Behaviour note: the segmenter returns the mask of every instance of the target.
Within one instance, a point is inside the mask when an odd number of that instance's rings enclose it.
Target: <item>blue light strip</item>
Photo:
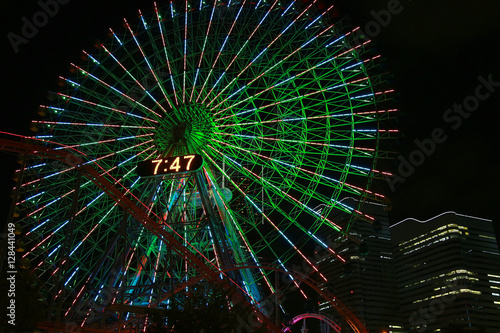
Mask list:
[[[321,15],[319,16],[311,22],[304,28],[307,29],[316,22],[323,16]]]
[[[51,255],[58,250],[61,246],[61,244],[59,244],[56,248],[49,253],[47,257],[53,256]]]
[[[326,245],[323,241],[322,241],[310,231],[308,230],[307,232],[319,243],[325,248],[328,249],[327,243]]]
[[[45,193],[45,191],[44,191],[42,192],[41,192],[37,194],[32,196],[25,199],[24,201],[28,201]]]
[[[64,227],[69,221],[68,219],[67,221],[66,221],[54,231],[53,230],[53,234],[54,234]]]
[[[258,110],[258,108],[255,108],[255,109],[243,111],[235,114],[235,116],[238,116],[248,113]],[[235,135],[238,136],[240,135]]]
[[[243,86],[235,92],[228,97],[229,100],[231,98],[245,88],[246,88],[246,85]]]
[[[101,194],[100,194],[95,198],[88,204],[85,206],[86,208],[90,206],[97,200],[102,196],[106,193],[105,192],[101,192]]]
[[[291,3],[289,5],[281,15],[283,17],[292,6],[295,2],[296,1],[291,1]]]
[[[64,286],[66,286],[70,281],[79,269],[79,267],[76,268],[76,269],[65,283]]]
[[[27,167],[26,170],[30,170],[38,167],[40,167],[48,164],[46,163],[41,163],[43,164],[39,164]],[[27,198],[26,200],[28,200]]]
[[[343,35],[342,36],[336,39],[325,46],[325,48],[328,47],[333,44],[345,38],[347,36]]]
[[[124,164],[137,157],[137,155],[135,155],[131,157],[118,164],[118,166],[122,166]]]
[[[341,71],[347,70],[353,67],[363,64],[362,60],[361,62],[358,62],[349,66],[342,68]]]
[[[289,77],[288,79],[284,80],[279,83],[274,86],[277,87],[287,82],[296,78],[295,74],[294,76]]]
[[[31,230],[30,233],[34,231],[49,221],[51,220],[49,219],[47,219],[47,220],[41,223]]]
[[[267,47],[265,48],[251,61],[252,63],[256,61],[267,49]]]
[[[225,70],[213,86],[215,88],[223,77],[224,77],[226,73]]]
[[[358,99],[366,97],[373,97],[374,95],[373,93],[369,93],[369,94],[362,95],[350,97],[351,101],[353,99]]]
[[[74,85],[79,86],[81,85],[71,80],[67,79],[65,80],[70,83],[72,86],[76,86]]]
[[[114,37],[122,47],[123,43],[121,41],[113,31],[111,30]]]
[[[364,167],[353,165],[351,163],[350,167],[351,166],[358,169],[370,172],[371,170],[371,169]]]
[[[104,286],[105,285],[101,285],[101,287],[96,296],[94,300],[94,302],[97,301],[98,298]]]
[[[145,29],[146,31],[148,28],[148,27],[146,23],[142,14],[140,14],[140,17],[142,22]],[[139,13],[141,13],[140,10]]]

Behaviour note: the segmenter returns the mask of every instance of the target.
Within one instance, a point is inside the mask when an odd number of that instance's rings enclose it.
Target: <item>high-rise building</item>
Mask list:
[[[399,307],[392,252],[393,246],[390,236],[387,212],[384,210],[384,206],[378,203],[365,203],[362,210],[376,220],[370,222],[361,220],[356,221],[351,227],[349,232],[351,239],[340,237],[336,239],[329,239],[330,244],[341,257],[345,259],[345,263],[332,256],[328,262],[321,263],[323,272],[330,282],[330,287],[334,294],[362,321],[369,331],[375,333],[402,332],[398,311]],[[328,301],[319,305],[320,312],[335,318],[335,314],[329,307]],[[331,219],[337,223],[345,227],[348,217],[341,214]],[[341,204],[350,209],[355,209],[357,202],[351,199],[344,199]]]
[[[449,332],[448,327],[458,324],[467,327],[472,331],[483,332],[500,332],[500,256],[491,220],[468,216],[451,212],[446,212],[424,222],[409,218],[391,226],[391,236],[396,244],[394,255],[395,271],[398,281],[404,332]]]

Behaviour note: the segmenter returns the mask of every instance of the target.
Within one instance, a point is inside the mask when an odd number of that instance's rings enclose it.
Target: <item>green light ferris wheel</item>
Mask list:
[[[378,55],[370,51],[370,43],[332,14],[337,8],[313,2],[277,1],[194,1],[155,4],[151,15],[141,14],[137,26],[124,19],[123,31],[109,29],[110,39],[93,52],[84,52],[86,59],[82,64],[71,64],[71,74],[61,77],[62,89],[53,95],[53,104],[40,106],[44,119],[32,121],[38,131],[33,139],[52,149],[78,153],[83,159],[80,164],[91,166],[137,202],[153,221],[210,266],[220,269],[250,263],[256,267],[266,261],[286,272],[290,262],[305,261],[320,281],[327,280],[310,258],[310,247],[320,246],[342,260],[327,244],[321,229],[348,236],[350,225],[358,220],[374,220],[358,206],[352,207],[342,204],[342,199],[353,196],[361,203],[365,200],[383,200],[384,196],[370,190],[371,180],[384,174],[376,168],[377,159],[384,154],[379,148],[381,141],[397,131],[385,128],[383,120],[390,118],[395,109],[386,107],[393,91],[384,87],[377,64]],[[23,227],[25,248],[21,258],[29,260],[32,271],[46,283],[46,289],[63,314],[82,325],[89,322],[89,314],[74,310],[78,303],[98,298],[105,288],[120,290],[123,303],[132,306],[168,306],[169,299],[159,299],[176,283],[187,282],[200,272],[184,258],[172,254],[168,246],[126,212],[90,179],[81,178],[76,169],[60,162],[31,157],[23,170],[23,179],[17,204],[20,214],[17,223]],[[246,268],[231,276],[251,300],[257,302],[276,289],[268,271]],[[154,160],[157,168],[174,171],[147,177],[137,175],[137,165],[144,160]],[[196,172],[181,168],[182,156],[200,155],[204,165]],[[341,225],[334,218],[338,211],[348,217],[349,222]]]

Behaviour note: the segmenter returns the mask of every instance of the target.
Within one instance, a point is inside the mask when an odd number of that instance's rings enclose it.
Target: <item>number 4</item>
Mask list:
[[[173,162],[170,166],[169,170],[170,169],[176,170],[174,171],[178,173],[181,168],[180,161],[180,157],[176,157]]]

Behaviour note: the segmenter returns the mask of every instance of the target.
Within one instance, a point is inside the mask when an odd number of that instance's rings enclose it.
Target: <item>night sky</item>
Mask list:
[[[398,152],[394,161],[384,161],[379,165],[397,172],[401,160],[417,156],[415,139],[426,143],[435,131],[441,129],[440,139],[432,153],[424,156],[423,162],[392,190],[383,184],[394,205],[390,217],[393,223],[407,217],[427,219],[445,211],[453,211],[498,221],[498,145],[500,138],[498,127],[500,104],[500,1],[442,1],[406,0],[336,1],[341,15],[348,15],[371,36],[385,60],[386,68],[393,73],[392,85],[398,91],[397,106],[401,111],[397,125],[402,134],[393,146]],[[2,109],[0,130],[29,135],[28,126],[39,104],[47,104],[45,96],[48,90],[57,90],[57,76],[67,74],[70,61],[78,63],[82,49],[92,52],[96,39],[106,39],[107,27],[120,29],[123,16],[134,22],[139,8],[146,12],[152,9],[152,1],[108,1],[60,0],[67,3],[59,6],[57,12],[15,53],[7,36],[10,31],[20,35],[24,16],[30,20],[42,9],[37,1],[10,2],[2,7],[1,81]],[[14,183],[11,178],[16,165],[14,156],[0,152],[2,174],[0,178],[1,205],[0,218],[4,221],[10,201],[9,193]],[[478,89],[485,97],[476,105],[469,105],[473,110],[466,118],[448,110],[465,103],[474,103],[477,86],[483,82],[479,77],[492,81],[489,91],[485,87]],[[374,31],[377,13],[392,7],[394,14]]]

